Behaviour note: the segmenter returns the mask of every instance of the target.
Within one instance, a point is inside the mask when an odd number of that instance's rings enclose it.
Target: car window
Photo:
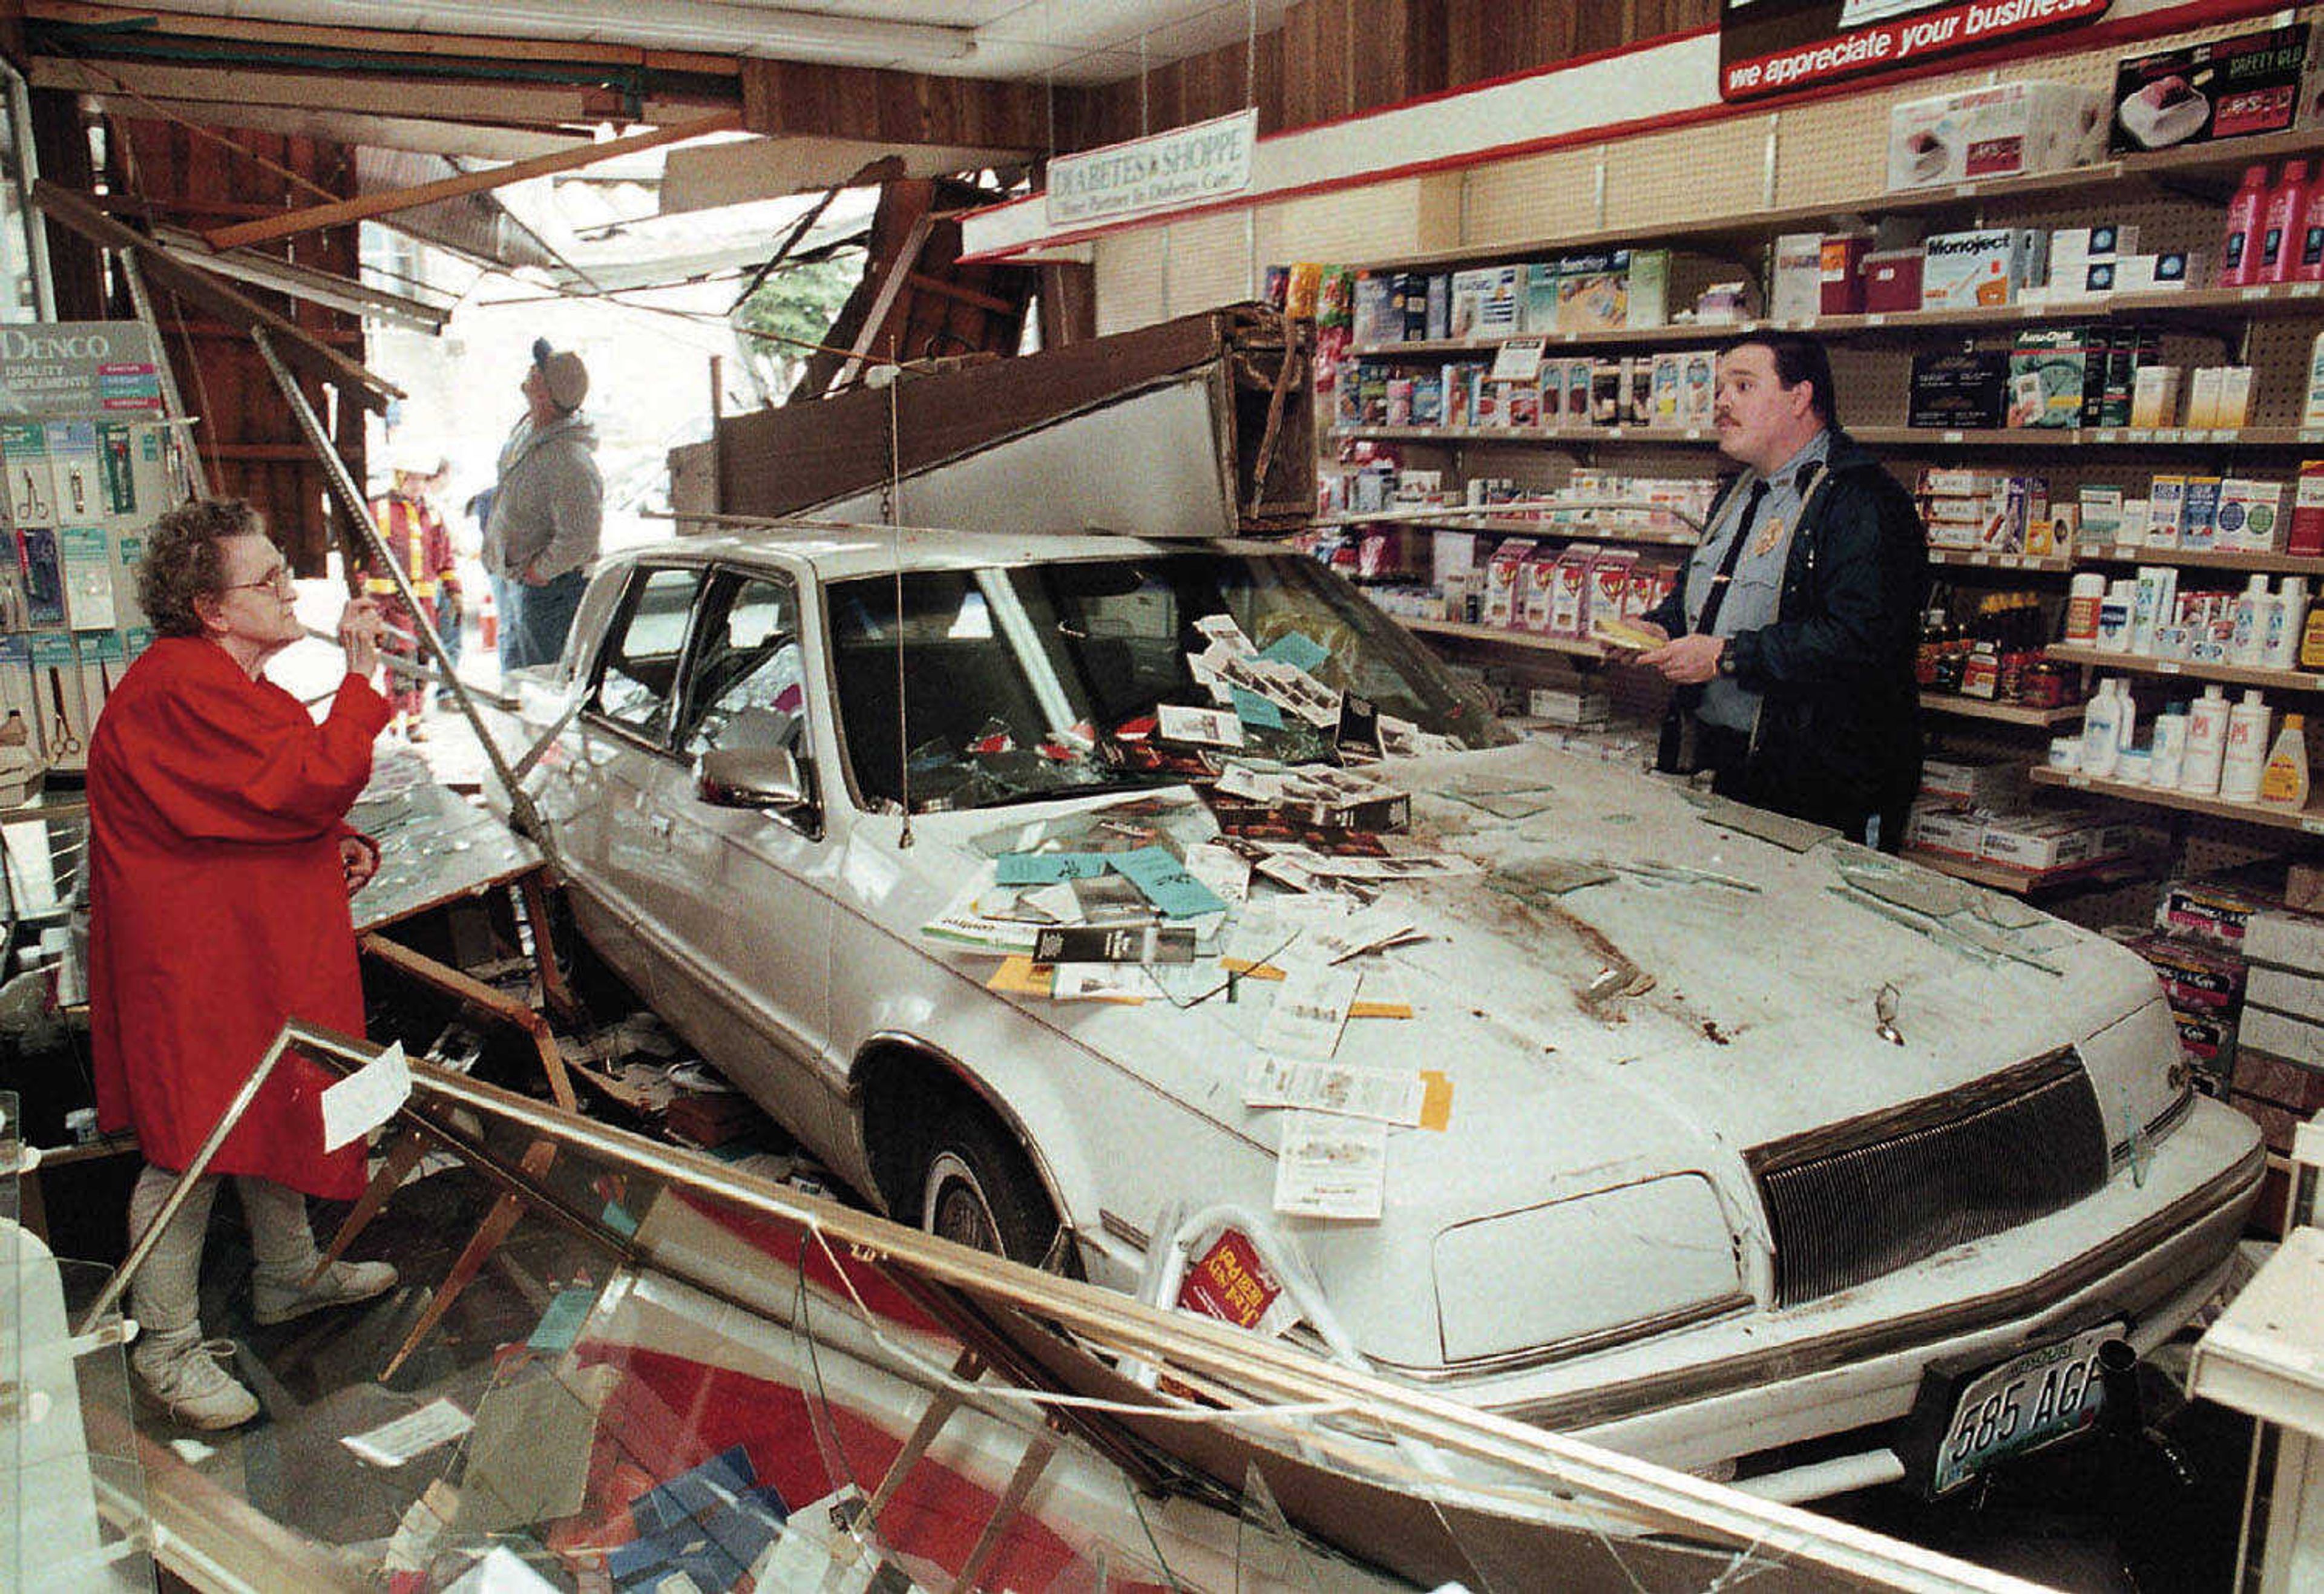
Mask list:
[[[770,578],[723,577],[706,601],[688,672],[687,722],[678,742],[688,758],[716,749],[776,747],[804,750],[805,685],[795,592],[788,583]]]
[[[667,736],[676,709],[678,674],[690,614],[704,576],[702,571],[688,567],[641,570],[633,581],[601,666],[591,705],[597,714],[659,742]]]

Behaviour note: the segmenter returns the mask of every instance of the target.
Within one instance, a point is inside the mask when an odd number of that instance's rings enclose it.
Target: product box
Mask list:
[[[1526,565],[1537,547],[1531,539],[1511,538],[1499,542],[1487,565],[1487,579],[1480,622],[1491,626],[1516,628],[1522,622]]]
[[[1906,847],[1942,853],[1968,860],[1977,860],[1983,852],[1986,821],[1981,815],[1945,808],[1916,805],[1909,813],[1905,838]]]
[[[2095,162],[2103,157],[2106,136],[2105,102],[2098,91],[2061,82],[2031,80],[1965,90],[1901,103],[1891,109],[1887,166],[1889,189],[1906,189],[1983,179],[2057,170]]]
[[[1657,428],[1671,428],[1680,425],[1680,405],[1683,355],[1671,353],[1651,355],[1650,402],[1651,410],[1649,423]]]
[[[2173,1009],[2180,1012],[2232,1018],[2244,1000],[2246,974],[2245,960],[2213,947],[2153,934],[2127,944],[2154,968]]]
[[[1715,417],[1716,357],[1709,351],[1692,351],[1680,355],[1681,366],[1679,423],[1684,427],[1707,427],[1712,424]]]
[[[1523,268],[1525,281],[1520,316],[1521,328],[1526,334],[1537,335],[1553,333],[1557,330],[1556,315],[1561,263],[1552,260],[1529,263]]]
[[[1352,342],[1359,347],[1397,344],[1404,339],[1404,309],[1397,277],[1391,273],[1359,272],[1353,283]]]
[[[1444,425],[1444,390],[1443,375],[1439,373],[1421,373],[1412,378],[1411,401],[1412,425],[1431,427]]]
[[[1821,247],[1824,235],[1818,232],[1778,235],[1772,242],[1766,318],[1779,322],[1813,318],[1819,314],[1821,292]]]
[[[1630,250],[1627,297],[1627,327],[1633,329],[1661,327],[1668,323],[1671,254],[1668,249]]]
[[[2324,1023],[2324,977],[2310,972],[2254,963],[2248,973],[2248,1000],[2255,1009],[2264,1009],[2315,1024]]]
[[[1632,572],[1637,561],[1635,552],[1626,549],[1609,549],[1599,554],[1591,566],[1588,603],[1575,636],[1586,638],[1591,628],[1600,621],[1611,622],[1622,617]]]
[[[2324,1068],[2324,1023],[2259,1007],[2255,999],[2246,1001],[2237,1029],[2238,1046],[2314,1068]]]
[[[1498,338],[1514,335],[1518,325],[1521,266],[1507,265],[1457,271],[1451,280],[1450,336],[1454,340]]]
[[[2155,926],[2167,934],[2181,935],[2242,952],[2248,925],[2257,916],[2281,905],[2268,894],[2228,879],[2208,878],[2195,880],[2175,880],[2166,883],[2155,911]]]
[[[1620,330],[1628,327],[1631,255],[1629,251],[1616,251],[1606,253],[1568,257],[1559,263],[1554,329],[1562,333],[1580,334]]]
[[[2222,388],[2222,371],[2220,367],[2196,367],[2192,372],[2186,403],[2184,424],[2190,428],[2209,428],[2218,426]]]
[[[1550,604],[1545,625],[1538,627],[1554,635],[1577,639],[1587,635],[1592,585],[1592,571],[1601,551],[1595,544],[1572,544],[1556,559],[1551,575]]]
[[[2122,518],[2124,493],[2118,486],[2086,485],[2079,490],[2081,530],[2085,539],[2092,548],[2105,548],[2117,542]]]
[[[1923,253],[1916,249],[1875,252],[1866,254],[1862,263],[1864,291],[1862,309],[1869,313],[1916,312],[1922,306]]]
[[[2185,478],[2181,504],[2179,546],[2186,549],[2207,550],[2216,547],[2218,511],[2224,479],[2207,475],[2190,475]]]
[[[2107,334],[2108,349],[2098,425],[2113,427],[2131,426],[2137,370],[2158,363],[2161,358],[2161,334],[2152,327],[2116,327]]]
[[[2187,478],[2178,475],[2157,475],[2150,479],[2148,498],[2149,511],[2144,545],[2150,548],[2174,548],[2181,545]]]
[[[2181,372],[2180,367],[2140,364],[2133,373],[2132,400],[2127,426],[2143,428],[2172,428],[2180,425],[2178,420]]]
[[[2010,868],[2033,871],[2050,870],[2089,861],[2093,854],[2094,836],[2086,815],[2070,813],[2008,815],[1987,821],[1980,858]]]
[[[1829,234],[1822,238],[1820,253],[1820,315],[1831,316],[1862,313],[1867,309],[1862,265],[1874,237],[1869,230]]]
[[[1636,426],[1649,425],[1653,418],[1653,388],[1655,357],[1646,355],[1625,356],[1622,362],[1625,373],[1625,400],[1621,424]]]
[[[2043,281],[2046,272],[2046,234],[2036,228],[1989,228],[1970,232],[1932,235],[1923,245],[1921,309],[1929,310],[2000,306],[2014,302],[2019,288]]]
[[[1444,341],[1451,337],[1452,273],[1447,272],[1429,273],[1425,285],[1425,339],[1433,341]]]
[[[1626,360],[1618,358],[1600,358],[1591,363],[1591,381],[1589,419],[1593,427],[1614,427],[1622,424],[1627,403],[1628,375]]]
[[[1523,604],[1519,624],[1526,631],[1548,632],[1554,629],[1563,572],[1572,550],[1559,555],[1547,548],[1536,548],[1530,556],[1522,573]],[[1587,559],[1582,561],[1586,581]]]
[[[1923,759],[1920,791],[1924,796],[1992,810],[2004,809],[2022,803],[2028,788],[2028,762],[2022,757],[1969,755],[1930,756]]]
[[[1565,361],[1566,397],[1563,412],[1568,426],[1586,426],[1593,423],[1592,407],[1596,376],[1596,362],[1587,357]]]
[[[2288,131],[2308,118],[2314,98],[2308,71],[2309,27],[2299,23],[2118,60],[2110,114],[2112,149],[2128,152],[2215,140]]]
[[[2012,428],[2073,428],[2080,425],[2091,363],[2087,329],[2076,326],[2021,330],[2009,358],[2009,398],[2005,424]]]
[[[2003,351],[1970,350],[1953,353],[1919,353],[1913,359],[1907,424],[1918,428],[1978,429],[2000,427],[2004,414],[2009,373],[2009,355]]]
[[[2324,917],[2292,912],[2270,905],[2248,917],[2242,952],[2253,963],[2264,963],[2324,976]]]
[[[2282,547],[2284,523],[2282,514],[2284,484],[2229,477],[2221,481],[2217,521],[2217,547],[2228,551],[2278,552]]]

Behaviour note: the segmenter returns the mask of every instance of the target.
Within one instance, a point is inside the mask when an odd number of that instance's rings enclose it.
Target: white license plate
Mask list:
[[[1938,1451],[1931,1494],[1941,1494],[1968,1481],[1997,1460],[2029,1451],[2095,1423],[2104,1396],[2097,1359],[2101,1344],[2122,1334],[2122,1324],[2114,1322],[2023,1354],[1977,1377],[1963,1388]]]

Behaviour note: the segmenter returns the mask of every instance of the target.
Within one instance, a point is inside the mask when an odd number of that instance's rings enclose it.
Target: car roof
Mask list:
[[[1240,554],[1288,552],[1286,545],[1213,539],[1163,541],[1111,533],[1013,533],[829,524],[818,527],[789,526],[705,537],[687,537],[625,550],[615,557],[627,561],[663,559],[674,555],[798,570],[803,567],[825,581],[902,570],[964,569],[1067,560],[1094,560],[1208,549]]]

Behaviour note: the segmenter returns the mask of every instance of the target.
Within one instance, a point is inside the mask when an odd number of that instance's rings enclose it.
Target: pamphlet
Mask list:
[[[1157,707],[1158,734],[1165,741],[1240,748],[1245,741],[1241,720],[1232,712],[1176,705],[1162,705]]]
[[[1269,1051],[1300,1058],[1328,1062],[1334,1053],[1360,980],[1355,972],[1310,963],[1286,968],[1286,975],[1260,1033],[1260,1045]]]
[[[1387,1124],[1302,1110],[1286,1113],[1278,1146],[1274,1211],[1284,1215],[1342,1220],[1379,1221],[1384,1206]]]
[[[400,1467],[419,1455],[466,1434],[474,1425],[472,1417],[447,1398],[438,1398],[404,1415],[363,1433],[342,1436],[341,1442],[358,1456],[381,1467]]]
[[[320,1100],[324,1152],[334,1151],[390,1119],[409,1097],[412,1087],[401,1042],[391,1043],[378,1056],[324,1089]]]
[[[1420,1074],[1332,1063],[1319,1063],[1281,1058],[1261,1054],[1248,1064],[1243,1093],[1245,1105],[1255,1108],[1286,1108],[1375,1119],[1406,1126],[1418,1126],[1426,1090]]]

